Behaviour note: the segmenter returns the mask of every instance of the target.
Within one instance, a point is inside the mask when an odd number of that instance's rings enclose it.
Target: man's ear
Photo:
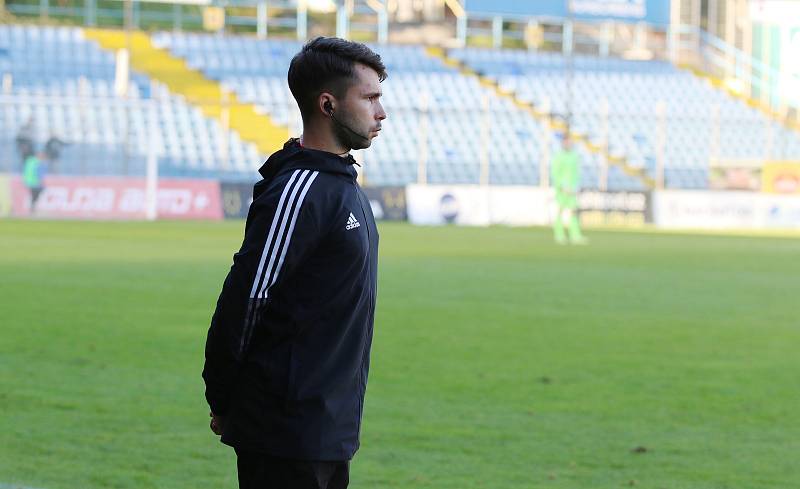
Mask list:
[[[327,116],[331,118],[336,108],[335,97],[331,93],[327,92],[322,92],[318,98],[318,103],[319,109]]]

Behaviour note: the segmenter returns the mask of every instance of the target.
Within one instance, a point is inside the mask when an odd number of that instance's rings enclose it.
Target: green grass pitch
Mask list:
[[[516,488],[787,489],[800,487],[800,315],[800,239],[595,231],[589,247],[557,247],[546,229],[417,228],[399,224],[382,224],[379,302],[361,448],[351,467],[353,488],[507,489]],[[220,286],[241,237],[243,223],[101,223],[0,221],[0,487],[16,484],[43,489],[158,488],[235,488],[235,457],[210,433],[200,374],[207,327]]]

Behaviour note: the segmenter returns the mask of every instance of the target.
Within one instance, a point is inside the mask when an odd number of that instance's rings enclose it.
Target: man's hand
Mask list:
[[[212,412],[210,412],[211,421],[210,422],[210,428],[216,435],[221,436],[223,433],[224,421],[224,417],[220,416],[221,415],[216,415]]]

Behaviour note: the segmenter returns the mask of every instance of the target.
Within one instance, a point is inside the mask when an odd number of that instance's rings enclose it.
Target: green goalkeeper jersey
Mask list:
[[[579,154],[573,150],[561,150],[554,156],[552,167],[552,181],[556,191],[556,198],[560,206],[577,207],[577,193],[580,183]]]

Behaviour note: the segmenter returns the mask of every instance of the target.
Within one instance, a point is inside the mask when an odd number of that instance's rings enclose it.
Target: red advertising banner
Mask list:
[[[10,182],[12,215],[22,217],[31,216],[51,218],[108,219],[112,220],[145,219],[147,206],[146,183],[145,178],[111,177],[81,177],[51,176],[44,179],[44,187],[35,204],[31,208],[31,194],[18,177],[11,177]],[[223,219],[219,183],[211,180],[183,179],[159,179],[157,193],[157,218],[162,219]]]

